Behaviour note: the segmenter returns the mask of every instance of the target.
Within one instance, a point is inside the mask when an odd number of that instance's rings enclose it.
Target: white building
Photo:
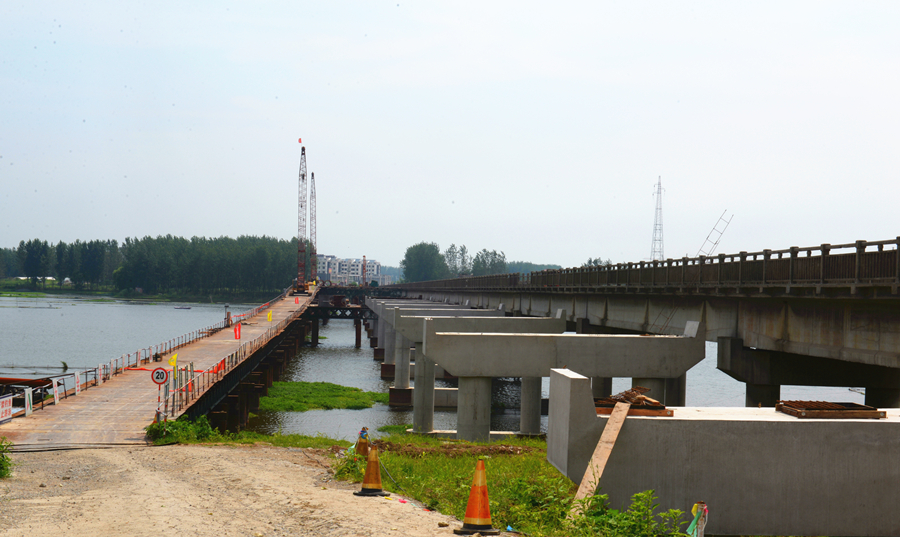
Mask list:
[[[321,280],[344,285],[352,283],[363,284],[363,260],[358,258],[343,259],[328,255],[317,254],[317,268],[318,276]],[[393,281],[391,276],[381,274],[381,265],[377,260],[366,259],[366,283],[377,282],[378,285],[388,285]]]

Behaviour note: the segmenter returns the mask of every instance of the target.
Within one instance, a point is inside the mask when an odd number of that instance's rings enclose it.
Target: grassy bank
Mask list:
[[[379,445],[383,487],[387,490],[417,500],[427,507],[463,519],[468,502],[476,460],[485,459],[492,523],[495,528],[504,529],[508,526],[519,532],[535,536],[638,536],[683,535],[677,531],[684,528],[688,519],[679,511],[660,512],[650,491],[635,495],[629,508],[623,511],[608,508],[606,495],[595,495],[582,504],[583,516],[567,519],[577,487],[546,461],[546,442],[539,439],[511,439],[484,444],[442,440],[418,435],[392,434],[375,442]],[[179,421],[152,425],[147,434],[158,443],[251,443],[262,442],[276,446],[314,448],[350,447],[350,443],[318,436],[288,435],[262,435],[255,433],[222,434],[210,428],[204,417],[196,422]],[[364,477],[365,461],[350,449],[342,451],[335,457],[334,469],[336,478],[358,482]],[[407,428],[394,425],[393,430]]]
[[[254,304],[261,304],[280,294],[282,290],[258,291],[243,291],[202,293],[192,292],[172,292],[153,294],[130,291],[119,291],[111,286],[96,286],[90,289],[86,288],[79,288],[69,285],[58,287],[55,282],[47,282],[45,286],[38,283],[37,287],[32,287],[30,281],[8,278],[0,280],[0,296],[9,297],[31,298],[62,295],[79,296],[113,297],[123,299],[157,302],[223,303]]]
[[[292,411],[301,412],[313,409],[363,409],[372,407],[374,403],[388,404],[388,394],[373,392],[366,392],[358,388],[347,387],[325,382],[274,382],[266,397],[260,398],[260,411]]]

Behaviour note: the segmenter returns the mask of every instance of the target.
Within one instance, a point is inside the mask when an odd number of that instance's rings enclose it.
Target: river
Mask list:
[[[112,300],[83,299],[73,296],[54,296],[38,298],[20,298],[0,297],[0,377],[31,378],[61,374],[63,360],[71,370],[94,367],[113,358],[218,322],[224,318],[225,305],[160,303],[149,304]],[[318,347],[304,347],[290,364],[284,379],[298,381],[323,381],[385,393],[392,383],[380,380],[380,364],[372,359],[373,351],[366,345],[361,349],[354,349],[354,328],[351,320],[332,320],[320,329],[321,342]],[[298,433],[352,439],[363,425],[373,431],[383,425],[412,423],[412,411],[398,411],[379,404],[364,410],[315,410],[301,413],[287,412],[261,413],[250,421],[250,429],[266,433]],[[706,357],[687,373],[686,402],[688,406],[740,407],[744,405],[744,386],[716,369],[716,345],[707,342]],[[845,388],[782,386],[781,396],[785,399],[825,400],[864,403],[863,394]],[[514,379],[495,379],[493,401],[507,407],[518,407],[519,382]],[[519,415],[514,409],[492,414],[491,430],[518,430]],[[456,429],[456,410],[435,410],[435,429]],[[630,378],[613,380],[614,393],[630,388]],[[232,305],[229,309],[235,314],[250,308],[254,305]],[[455,382],[438,380],[436,386],[455,387]],[[544,378],[542,395],[547,398],[549,379]],[[546,431],[548,417],[542,416],[542,429]]]

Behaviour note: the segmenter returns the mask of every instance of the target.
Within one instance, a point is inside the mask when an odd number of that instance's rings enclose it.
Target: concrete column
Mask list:
[[[679,377],[666,379],[665,400],[662,402],[667,406],[686,406],[686,373]]]
[[[612,395],[612,377],[591,377],[591,389],[593,398],[605,398]],[[590,334],[598,332],[592,328],[588,318],[577,318],[575,330],[577,334]]]
[[[666,396],[666,378],[632,378],[632,387],[638,386],[642,386],[651,390],[644,395],[664,403]]]
[[[385,336],[386,322],[380,317],[376,316],[376,341],[377,343],[376,348],[385,349],[385,345],[386,341]]]
[[[396,364],[395,355],[396,341],[397,335],[393,327],[387,326],[386,325],[384,333],[384,364]]]
[[[866,387],[865,392],[865,405],[872,406],[878,408],[900,408],[900,390],[883,388],[870,387]]]
[[[775,407],[777,402],[780,398],[780,385],[769,385],[753,384],[747,383],[746,388],[745,407]]]
[[[541,410],[541,377],[523,377],[521,380],[521,411],[520,432],[523,434],[540,434]]]
[[[414,431],[420,433],[429,433],[433,431],[434,415],[435,363],[422,355],[422,343],[416,343],[415,349],[416,357],[415,362],[414,407],[413,415]]]
[[[361,324],[361,320],[358,318],[354,320],[355,338],[355,348],[361,348],[361,332],[362,328]]]
[[[403,389],[408,389],[410,385],[410,342],[399,331],[395,331],[394,358],[395,367],[394,380],[394,388]]]
[[[595,398],[604,398],[609,397],[612,393],[612,377],[591,377],[591,386],[592,396]]]
[[[311,335],[311,345],[317,346],[319,341],[319,319],[313,318],[311,322],[311,326],[312,330]]]
[[[457,439],[478,442],[488,442],[490,437],[491,377],[459,377],[457,424]]]

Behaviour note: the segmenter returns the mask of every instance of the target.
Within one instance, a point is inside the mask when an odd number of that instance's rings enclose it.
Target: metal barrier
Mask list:
[[[531,272],[481,276],[391,285],[385,287],[409,290],[450,290],[469,291],[492,290],[544,290],[551,288],[567,291],[613,288],[665,288],[698,289],[728,286],[832,287],[900,286],[900,237],[889,240],[872,242],[862,241],[839,245],[824,244],[812,247],[720,254],[714,257],[701,256],[694,258],[668,259],[664,261],[648,261]],[[848,253],[837,253],[841,250],[854,250]]]

